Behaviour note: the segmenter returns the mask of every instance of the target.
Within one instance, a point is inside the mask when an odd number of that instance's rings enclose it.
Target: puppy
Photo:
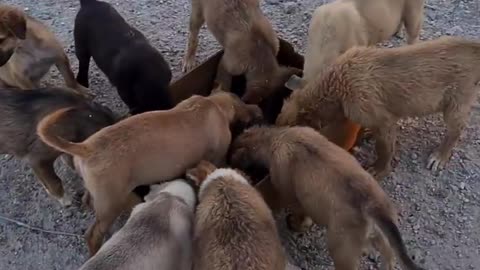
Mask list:
[[[205,22],[214,36],[224,49],[224,53],[218,67],[216,79],[226,89],[231,89],[232,76],[245,74],[246,80],[246,90],[241,99],[247,103],[258,104],[286,82],[292,74],[301,75],[301,70],[294,68],[279,66],[276,57],[279,50],[279,40],[269,21],[261,11],[258,0],[248,0],[244,1],[232,0],[192,0],[189,33],[183,64],[183,71],[189,71],[194,67],[196,50],[198,45],[198,35],[201,27]]]
[[[74,143],[49,132],[49,125],[69,110],[67,109],[51,114],[38,125],[38,133],[47,144],[63,152],[73,155],[76,166],[84,179],[85,185],[93,200],[93,205],[96,215],[95,223],[88,229],[85,236],[91,255],[95,254],[102,243],[105,234],[124,207],[131,192],[135,187],[173,179],[184,174],[185,170],[192,167],[202,159],[206,159],[218,164],[223,163],[231,141],[230,125],[236,121],[249,122],[261,116],[260,108],[254,105],[245,105],[235,94],[219,91],[208,97],[195,95],[181,102],[172,110],[147,112],[127,118],[94,134],[81,143]]]
[[[76,55],[79,61],[79,70],[77,77],[78,83],[88,87],[89,62],[91,57],[116,88],[121,98],[129,108],[132,115],[154,110],[162,110],[171,109],[174,105],[168,89],[172,75],[169,65],[155,48],[151,46],[145,36],[135,28],[129,25],[111,5],[105,2],[93,0],[80,0],[81,7],[76,17],[74,30],[75,48]]]
[[[396,137],[396,124],[399,119],[418,116],[419,117],[442,112],[447,128],[446,136],[437,149],[430,155],[427,166],[434,171],[443,168],[450,158],[453,147],[459,139],[476,96],[476,85],[480,80],[480,42],[472,41],[457,37],[443,37],[435,40],[422,42],[398,48],[368,48],[364,47],[352,48],[343,55],[322,75],[311,82],[306,82],[294,76],[286,85],[291,89],[304,88],[300,91],[294,91],[283,107],[278,121],[284,123],[306,124],[316,126],[348,119],[372,130],[376,143],[377,160],[369,170],[380,180],[391,171],[391,160],[393,156]]]
[[[145,198],[146,202],[138,205],[134,208],[126,224],[105,243],[95,256],[89,259],[79,270],[113,269],[124,270],[136,269],[153,270],[159,269],[166,270],[191,270],[191,248],[193,229],[194,210],[196,201],[195,193],[192,187],[182,180],[176,180],[159,185],[153,185],[151,191]]]
[[[234,269],[257,270],[270,270],[286,269],[287,262],[272,213],[263,200],[261,196],[242,174],[236,170],[225,168],[218,169],[212,164],[206,161],[201,161],[196,168],[187,170],[187,176],[196,182],[199,187],[199,203],[195,219],[195,224],[193,270],[221,270]]]
[[[312,217],[314,222],[327,227],[327,245],[336,269],[349,270],[358,270],[359,259],[364,249],[374,245],[386,260],[387,269],[394,270],[394,254],[396,254],[405,269],[419,269],[408,255],[396,223],[397,215],[392,203],[386,194],[372,176],[362,168],[355,158],[347,152],[329,141],[310,127],[254,127],[246,131],[232,143],[232,165],[241,168],[257,163],[269,168],[271,184],[283,203],[291,209],[293,213],[288,219],[289,227],[299,230],[308,222],[305,216]]]
[[[91,98],[92,96],[86,88],[77,83],[71,68],[69,60],[61,44],[56,38],[54,34],[41,22],[25,14],[20,9],[5,5],[0,5],[0,88],[11,87],[26,89],[40,88],[40,81],[46,74],[50,70],[51,66],[55,64],[65,81],[67,87],[74,89],[81,94]]]
[[[390,38],[401,29],[402,23],[405,27],[408,35],[407,44],[413,44],[418,40],[423,21],[423,12],[424,0],[338,0],[319,7],[315,10],[309,27],[303,78],[307,81],[312,80],[327,67],[340,55],[350,48],[356,46],[371,46]]]
[[[102,128],[115,123],[117,117],[108,108],[93,102],[75,92],[60,88],[41,88],[30,91],[19,91],[15,89],[0,89],[0,112],[2,116],[0,120],[0,153],[5,154],[11,154],[27,162],[48,193],[66,207],[71,203],[71,197],[65,193],[60,179],[54,171],[54,161],[63,153],[43,143],[36,133],[37,124],[47,115],[64,107],[74,107],[72,109],[52,125],[51,132],[71,141],[82,141]]]

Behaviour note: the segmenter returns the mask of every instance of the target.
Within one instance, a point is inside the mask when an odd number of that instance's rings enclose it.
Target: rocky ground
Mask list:
[[[417,261],[428,270],[480,269],[480,107],[476,105],[467,129],[455,150],[448,169],[436,174],[425,169],[425,163],[429,152],[438,144],[444,133],[444,125],[439,116],[422,119],[409,119],[400,123],[400,132],[394,164],[394,173],[381,184],[398,206],[401,216],[401,229],[408,248]],[[48,196],[27,166],[9,155],[1,155],[0,160],[0,215],[37,227],[57,232],[65,232],[81,235],[93,219],[92,213],[79,207],[79,202],[68,208],[63,208]],[[77,269],[87,258],[87,250],[83,238],[74,235],[70,236],[41,232],[0,218],[0,269],[10,270]],[[180,64],[186,39],[190,4],[188,0],[109,0],[130,23],[139,28],[164,55],[169,62],[176,78],[181,75]],[[427,0],[424,25],[420,39],[431,39],[443,35],[456,35],[477,39],[480,35],[480,2],[476,0]],[[316,0],[264,0],[262,7],[282,37],[292,42],[298,51],[304,52],[307,28],[314,8],[328,1]],[[73,21],[80,2],[69,0],[7,0],[6,3],[21,7],[29,14],[45,22],[64,44],[76,73],[77,65],[73,43]],[[308,233],[300,235],[292,234],[286,230],[283,220],[279,217],[278,222],[285,244],[293,262],[305,269],[331,269],[332,263],[327,254],[322,229],[315,227]],[[105,103],[118,112],[124,112],[125,108],[104,75],[95,66],[90,73],[91,89],[97,94],[97,100]],[[220,47],[206,30],[202,30],[197,60],[201,61]],[[65,181],[67,190],[76,194],[81,193],[81,179],[71,171],[57,164],[61,176]],[[58,71],[54,68],[44,83],[50,85],[64,85]],[[363,161],[372,161],[372,144],[365,144],[359,154]],[[377,257],[372,255],[364,259],[363,269],[377,269]],[[395,38],[390,45],[396,46],[403,43],[402,39]]]

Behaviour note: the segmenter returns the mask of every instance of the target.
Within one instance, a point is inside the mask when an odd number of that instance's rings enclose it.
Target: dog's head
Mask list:
[[[260,104],[264,100],[271,96],[285,87],[284,84],[289,80],[292,75],[296,75],[300,76],[304,73],[302,70],[294,67],[279,66],[273,69],[269,72],[255,73],[255,75],[247,79],[247,84],[246,88],[245,93],[242,97],[242,101],[248,104]]]
[[[163,183],[150,186],[150,191],[145,197],[146,202],[152,201],[161,196],[162,194],[167,193],[173,196],[177,197],[181,199],[192,209],[193,209],[196,203],[196,195],[194,190],[192,186],[188,184],[185,180],[181,179],[177,179]]]
[[[187,170],[186,173],[186,177],[191,180],[192,180],[199,188],[202,184],[211,173],[217,169],[217,167],[213,164],[208,161],[204,160],[203,160],[198,163],[196,167]]]
[[[23,12],[16,8],[4,5],[0,5],[0,67],[7,63],[10,58],[13,54],[16,48],[21,40],[25,40],[26,34],[27,29],[25,16]]]
[[[281,111],[276,120],[276,125],[281,126],[291,126],[296,124],[300,108],[296,98],[295,99],[296,93],[294,93],[300,91],[306,85],[305,81],[296,75],[292,75],[289,80],[285,83],[285,87],[286,87],[294,92],[290,97],[285,100]]]
[[[271,142],[271,136],[269,136],[270,127],[262,127],[258,126],[256,127],[251,127],[236,137],[232,143],[230,149],[230,163],[233,167],[250,172],[261,170],[265,168],[265,164],[258,160],[260,156],[264,154],[264,152],[269,150]]]

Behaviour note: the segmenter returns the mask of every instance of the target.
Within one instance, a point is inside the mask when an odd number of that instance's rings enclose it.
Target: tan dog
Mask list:
[[[241,99],[247,103],[258,104],[286,82],[292,74],[300,74],[301,70],[294,68],[279,66],[276,57],[279,50],[279,41],[271,24],[261,10],[259,4],[259,0],[192,0],[189,34],[185,55],[183,61],[183,70],[188,71],[194,67],[196,50],[198,45],[198,36],[201,26],[206,23],[210,31],[224,49],[224,53],[218,67],[217,76],[217,81],[221,83],[225,89],[231,89],[232,76],[245,74],[247,82],[246,91]]]
[[[91,97],[86,88],[77,83],[71,68],[69,60],[63,49],[62,45],[56,38],[54,34],[41,22],[25,14],[20,9],[0,4],[0,87],[14,87],[22,89],[34,89],[40,87],[40,81],[46,74],[50,70],[51,66],[55,64],[65,81],[68,87],[76,90],[83,95]]]
[[[256,164],[269,168],[270,178],[272,185],[284,204],[290,207],[293,213],[288,220],[291,227],[298,229],[305,221],[305,216],[312,217],[314,222],[327,227],[327,245],[337,270],[357,270],[359,265],[359,258],[366,247],[375,246],[386,260],[387,269],[393,270],[395,252],[405,269],[421,269],[409,258],[396,222],[397,218],[396,210],[386,194],[372,176],[366,172],[352,155],[329,141],[310,127],[258,127],[248,129],[235,140],[232,146],[232,165],[244,168]]]
[[[181,102],[171,110],[147,112],[127,118],[94,134],[82,143],[73,143],[48,132],[50,125],[68,109],[62,110],[48,116],[39,123],[37,132],[45,143],[60,151],[71,154],[74,158],[76,167],[84,179],[85,186],[93,200],[93,205],[96,215],[95,223],[86,231],[86,239],[92,256],[101,245],[105,234],[120,213],[125,208],[129,195],[135,187],[173,179],[184,174],[185,170],[194,166],[203,158],[218,164],[223,164],[231,139],[230,124],[237,121],[248,122],[262,114],[256,105],[246,105],[234,94],[220,91],[208,97],[194,96]]]
[[[193,231],[193,224],[196,196],[192,187],[182,180],[176,180],[159,185],[153,185],[150,192],[145,198],[146,202],[135,206],[126,224],[105,243],[95,256],[89,259],[79,270],[86,270],[108,269],[125,270],[137,269],[150,270],[191,270],[191,250]]]
[[[199,187],[199,202],[195,219],[193,270],[227,270],[231,269],[254,270],[274,270],[285,269],[288,265],[272,213],[258,192],[250,184],[243,174],[236,170],[225,168],[218,169],[212,164],[206,161],[201,161],[196,168],[187,171],[187,176],[196,182]]]
[[[380,180],[391,171],[391,160],[393,156],[396,138],[396,124],[398,120],[407,117],[424,116],[442,111],[447,128],[446,136],[438,148],[430,155],[427,167],[435,170],[443,168],[449,159],[453,148],[460,137],[476,95],[476,85],[480,80],[480,42],[469,41],[458,37],[443,37],[436,40],[423,42],[398,48],[352,48],[339,58],[326,73],[311,82],[305,82],[297,77],[292,77],[286,85],[292,89],[304,88],[300,91],[295,91],[285,103],[279,116],[279,122],[287,123],[307,124],[317,126],[348,119],[372,130],[376,141],[377,160],[369,170]]]
[[[408,36],[407,40],[408,44],[413,44],[418,40],[423,20],[423,12],[424,0],[338,0],[318,7],[315,11],[309,27],[307,48],[305,58],[303,79],[309,81],[313,79],[338,57],[350,48],[356,46],[371,46],[390,38],[401,29],[402,24],[404,25]]]

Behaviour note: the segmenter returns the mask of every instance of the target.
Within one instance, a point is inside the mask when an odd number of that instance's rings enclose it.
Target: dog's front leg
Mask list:
[[[198,0],[192,0],[191,3],[192,3],[190,19],[189,26],[189,32],[186,50],[182,65],[182,71],[185,72],[189,71],[194,68],[195,62],[195,56],[198,45],[198,38],[199,32],[201,28],[205,21],[200,1]]]
[[[70,62],[66,54],[62,51],[57,57],[55,64],[65,81],[66,85],[70,88],[74,89],[80,94],[88,98],[92,98],[95,96],[90,93],[89,92],[88,88],[85,87],[78,83],[75,79],[75,77],[73,72],[71,68]]]

